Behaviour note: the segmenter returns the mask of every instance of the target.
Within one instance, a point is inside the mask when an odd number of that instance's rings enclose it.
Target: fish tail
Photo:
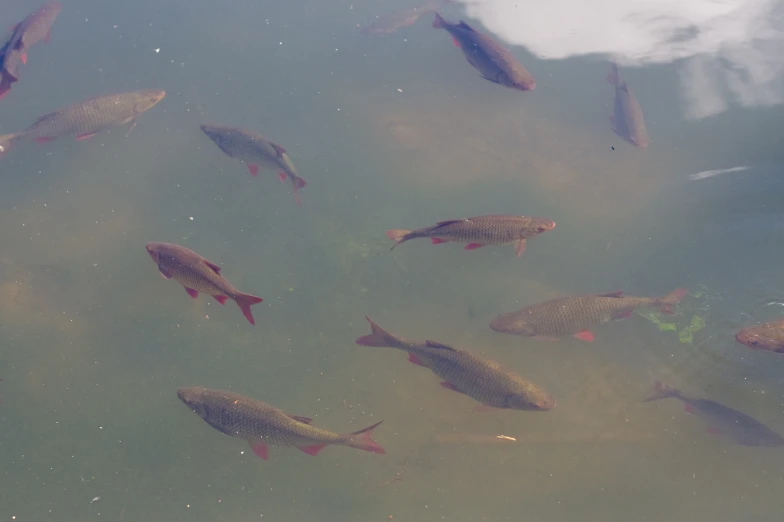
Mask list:
[[[437,11],[435,15],[434,21],[432,23],[432,27],[435,28],[443,28],[444,26],[444,20]]]
[[[371,330],[371,334],[360,337],[355,341],[357,344],[365,346],[384,347],[391,347],[398,348],[404,346],[403,340],[391,334],[383,329],[368,317],[366,316],[367,321],[370,323]]]
[[[295,175],[292,179],[293,184],[294,188],[294,193],[297,204],[300,205],[302,204],[298,193],[298,190],[306,186],[307,182],[301,177]]]
[[[380,425],[384,421],[379,421],[379,422],[355,432],[345,435],[346,440],[345,444],[351,447],[379,454],[386,454],[385,450],[375,441],[371,438],[373,430]]]
[[[389,230],[385,232],[385,233],[389,239],[395,240],[395,244],[389,249],[391,250],[401,243],[409,239],[406,237],[411,231],[409,230]]]
[[[617,63],[614,61],[612,61],[611,64],[612,69],[610,74],[607,77],[607,81],[612,85],[616,86],[620,86],[620,82],[621,82],[619,70]]]
[[[8,152],[13,144],[19,140],[23,134],[21,133],[14,133],[12,134],[0,135],[0,158],[4,157],[4,154]]]
[[[672,307],[682,300],[688,293],[688,290],[684,288],[676,288],[676,289],[658,299],[658,308],[661,313],[669,314],[673,314]]]
[[[680,391],[673,387],[660,381],[657,381],[654,386],[652,393],[645,399],[641,402],[648,402],[658,400],[665,398],[674,397],[679,397],[681,393]]]
[[[253,325],[255,325],[255,321],[252,314],[250,307],[255,304],[259,303],[263,301],[263,299],[253,295],[247,294],[239,294],[233,298],[242,311],[247,320]]]

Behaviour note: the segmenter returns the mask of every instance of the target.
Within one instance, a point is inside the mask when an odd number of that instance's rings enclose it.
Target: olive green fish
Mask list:
[[[302,205],[297,191],[306,185],[306,181],[300,177],[284,148],[261,135],[237,128],[218,125],[201,125],[201,129],[226,155],[239,159],[245,163],[251,175],[255,177],[258,173],[260,165],[278,171],[281,182],[285,182],[287,177],[292,181],[296,202]]]
[[[572,335],[581,340],[593,341],[594,337],[590,330],[593,326],[615,319],[630,318],[634,309],[644,307],[656,307],[663,313],[672,313],[671,307],[676,304],[686,295],[687,290],[679,288],[662,297],[655,298],[645,297],[625,297],[621,291],[599,295],[588,295],[565,297],[546,301],[523,308],[519,310],[498,316],[490,324],[490,328],[498,332],[534,337],[540,339],[551,339],[559,336]]]
[[[409,362],[428,368],[436,375],[442,379],[441,385],[448,389],[462,393],[481,403],[477,410],[482,411],[492,408],[544,411],[554,408],[556,404],[555,400],[544,390],[514,373],[505,369],[497,362],[432,341],[427,341],[423,344],[414,343],[391,334],[366,317],[370,324],[372,333],[357,339],[355,343],[365,346],[388,347],[396,348],[409,352]]]
[[[784,319],[774,321],[765,323],[743,329],[736,334],[736,340],[740,343],[750,348],[757,350],[764,350],[776,353],[784,353]]]
[[[556,228],[555,222],[544,218],[508,215],[487,215],[458,220],[439,221],[436,225],[413,230],[389,230],[385,234],[396,243],[389,250],[408,240],[419,238],[430,238],[433,245],[447,242],[468,243],[463,249],[472,250],[487,245],[496,245],[515,244],[517,256],[521,256],[526,248],[526,239]]]
[[[213,296],[222,306],[229,298],[235,301],[248,321],[253,325],[255,323],[250,306],[262,302],[261,298],[238,291],[221,273],[221,268],[193,251],[179,245],[167,243],[151,242],[146,245],[146,250],[155,263],[163,277],[175,280],[185,287],[186,292],[195,300],[201,292]]]
[[[649,141],[640,104],[625,81],[621,79],[617,64],[612,63],[612,72],[606,79],[615,87],[614,112],[610,119],[614,126],[614,130],[617,135],[630,143],[644,149],[648,146]]]
[[[510,51],[488,36],[475,30],[463,21],[455,24],[449,22],[436,13],[432,24],[433,28],[444,28],[453,38],[453,42],[459,47],[470,64],[479,71],[482,78],[509,88],[524,91],[534,90],[536,86],[535,79],[514,56]]]
[[[165,97],[165,91],[150,89],[92,98],[69,106],[41,117],[23,132],[0,136],[0,157],[16,142],[25,139],[31,139],[43,144],[65,135],[76,135],[77,140],[87,139],[102,131],[107,130],[112,127],[132,123],[131,129],[135,125],[137,117],[154,106]]]
[[[383,455],[386,451],[371,438],[372,432],[381,422],[352,433],[341,434],[312,426],[312,419],[306,417],[291,415],[264,402],[226,391],[196,387],[178,388],[178,398],[208,424],[224,434],[246,440],[256,455],[267,461],[269,447],[295,447],[310,455],[315,455],[327,445],[342,445]]]

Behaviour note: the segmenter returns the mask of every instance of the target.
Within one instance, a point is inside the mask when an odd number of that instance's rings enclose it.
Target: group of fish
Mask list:
[[[312,456],[328,445],[341,445],[382,454],[385,450],[370,437],[380,422],[351,433],[342,434],[315,427],[310,418],[294,415],[258,400],[222,390],[192,387],[178,389],[178,398],[215,430],[247,441],[256,455],[267,460],[269,447],[295,447]],[[461,393],[477,402],[476,411],[508,410],[547,411],[556,407],[556,400],[542,388],[498,363],[458,348],[430,340],[416,343],[389,333],[367,317],[372,332],[355,340],[358,345],[397,348],[408,353],[409,362],[431,369],[444,388]],[[651,307],[667,314],[687,294],[685,289],[677,289],[661,297],[628,297],[621,292],[563,297],[533,304],[495,318],[489,325],[496,332],[550,340],[569,335],[584,341],[594,341],[593,326],[630,317],[636,308]],[[136,123],[136,118],[160,102],[166,94],[161,90],[143,90],[88,99],[43,116],[23,131],[0,136],[0,157],[14,144],[25,139],[45,143],[61,136],[74,135],[79,141],[114,126]],[[444,221],[417,230],[390,230],[386,233],[396,246],[411,239],[428,238],[433,244],[462,243],[467,251],[490,245],[513,245],[518,257],[525,252],[528,239],[556,228],[550,219],[511,215],[488,215]],[[535,80],[510,51],[462,21],[457,24],[449,23],[435,11],[446,2],[438,1],[396,18],[398,27],[415,22],[424,13],[435,13],[434,27],[447,30],[472,66],[488,81],[522,91],[534,90]],[[229,298],[237,304],[249,323],[256,324],[250,307],[263,299],[237,290],[222,273],[221,267],[185,247],[171,243],[151,242],[145,248],[163,277],[179,282],[194,300],[202,292],[224,305]],[[201,125],[201,130],[227,155],[243,161],[254,177],[261,166],[278,171],[281,181],[290,180],[298,203],[298,190],[306,185],[283,147],[258,134],[235,128],[217,125]],[[750,445],[784,445],[784,439],[755,419],[711,400],[693,398],[660,382],[648,400],[670,397],[682,400],[687,410],[708,420],[713,430],[725,433],[739,443]],[[26,64],[28,47],[39,41],[49,39],[50,30],[61,8],[57,1],[49,2],[15,26],[0,53],[0,98],[19,80],[19,64]],[[647,146],[648,140],[639,104],[619,76],[616,65],[609,79],[615,87],[615,124],[617,133],[639,147]],[[751,347],[784,353],[784,320],[744,330],[737,335],[737,340]],[[390,26],[377,23],[365,30],[370,33],[386,33]]]

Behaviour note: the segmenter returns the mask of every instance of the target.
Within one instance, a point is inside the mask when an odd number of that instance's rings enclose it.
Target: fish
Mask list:
[[[17,69],[19,63],[26,64],[27,60],[27,49],[42,39],[49,43],[52,26],[61,9],[59,1],[52,1],[42,6],[19,23],[12,27],[10,37],[0,50],[0,100],[4,97],[10,89],[12,84],[19,80]]]
[[[255,454],[264,460],[268,460],[269,447],[295,447],[309,455],[316,456],[326,445],[342,445],[378,454],[384,454],[385,450],[371,438],[374,429],[378,427],[382,421],[352,433],[342,434],[312,426],[313,419],[289,414],[264,402],[232,392],[198,387],[181,387],[177,392],[179,399],[208,424],[215,429],[227,435],[246,440]]]
[[[640,148],[645,148],[650,144],[640,104],[628,86],[625,80],[621,79],[617,63],[612,63],[612,72],[607,77],[607,81],[615,87],[614,111],[610,118],[614,126],[614,131],[619,137]]]
[[[0,136],[0,157],[9,150],[12,145],[19,141],[29,139],[42,143],[46,143],[65,135],[76,135],[76,140],[84,140],[112,127],[131,123],[131,129],[135,126],[137,117],[159,103],[165,96],[165,91],[156,89],[147,89],[92,98],[71,105],[41,117],[24,131]]]
[[[627,297],[620,291],[597,295],[593,294],[558,298],[531,305],[509,313],[500,315],[491,321],[490,328],[498,332],[533,337],[537,339],[553,339],[559,336],[571,335],[583,341],[594,341],[594,335],[589,329],[594,326],[611,320],[631,317],[634,309],[644,307],[658,308],[662,313],[672,314],[672,307],[680,301],[687,293],[687,289],[679,288],[661,297]]]
[[[453,38],[453,42],[459,47],[470,64],[480,72],[481,77],[491,82],[510,88],[522,91],[531,91],[535,89],[536,83],[534,78],[513,55],[510,51],[488,36],[475,30],[463,21],[454,24],[447,21],[436,12],[432,26],[436,28],[444,28]]]
[[[450,3],[454,3],[454,0],[432,0],[420,6],[406,9],[392,13],[379,17],[372,23],[361,30],[362,34],[390,34],[394,33],[401,28],[415,24],[422,17],[434,13],[445,5]]]
[[[389,230],[385,233],[388,237],[396,242],[389,250],[408,240],[419,238],[430,238],[433,245],[448,242],[467,243],[464,250],[471,250],[488,245],[496,245],[515,244],[517,257],[522,256],[527,246],[526,239],[554,229],[556,225],[553,221],[544,218],[508,215],[489,215],[472,217],[465,219],[441,221],[435,225],[414,230]]]
[[[250,174],[255,177],[258,173],[260,165],[277,171],[281,182],[285,182],[287,177],[292,181],[296,202],[301,205],[298,191],[306,185],[306,181],[299,176],[289,156],[284,148],[259,134],[237,128],[219,125],[204,124],[200,126],[201,130],[228,156],[239,159],[245,163]]]
[[[784,353],[784,319],[774,321],[765,323],[740,330],[736,335],[737,342],[755,350],[763,350],[778,353]]]
[[[250,324],[255,325],[255,321],[250,307],[263,301],[260,297],[240,292],[221,274],[221,267],[209,261],[200,255],[182,246],[169,243],[151,242],[146,244],[146,250],[155,263],[163,277],[167,279],[173,279],[181,284],[192,298],[196,299],[200,292],[213,296],[222,306],[229,299],[235,301]]]
[[[475,411],[487,411],[493,409],[509,409],[527,411],[545,411],[553,409],[557,402],[544,390],[513,372],[506,369],[496,362],[434,341],[426,341],[422,345],[388,333],[366,316],[371,328],[371,334],[357,338],[356,343],[363,346],[399,348],[409,354],[408,360],[413,363],[430,369],[435,375],[442,379],[441,387],[464,394],[481,403]]]
[[[724,434],[738,444],[746,446],[757,446],[776,447],[784,445],[784,438],[760,422],[746,414],[711,400],[687,396],[679,390],[662,382],[656,382],[652,394],[642,401],[647,402],[668,398],[676,398],[683,403],[685,411],[701,418],[709,424],[708,432],[715,434]]]
[[[702,171],[698,173],[688,175],[688,180],[694,181],[708,178],[716,176],[721,174],[728,173],[743,171],[750,169],[748,166],[739,166],[730,168]]]

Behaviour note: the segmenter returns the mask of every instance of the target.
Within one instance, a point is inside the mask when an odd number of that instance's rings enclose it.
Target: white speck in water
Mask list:
[[[155,53],[159,53],[160,52],[160,48],[156,48],[155,51]]]
[[[95,496],[90,502],[91,504],[96,502],[102,499],[101,498],[100,496]]]

